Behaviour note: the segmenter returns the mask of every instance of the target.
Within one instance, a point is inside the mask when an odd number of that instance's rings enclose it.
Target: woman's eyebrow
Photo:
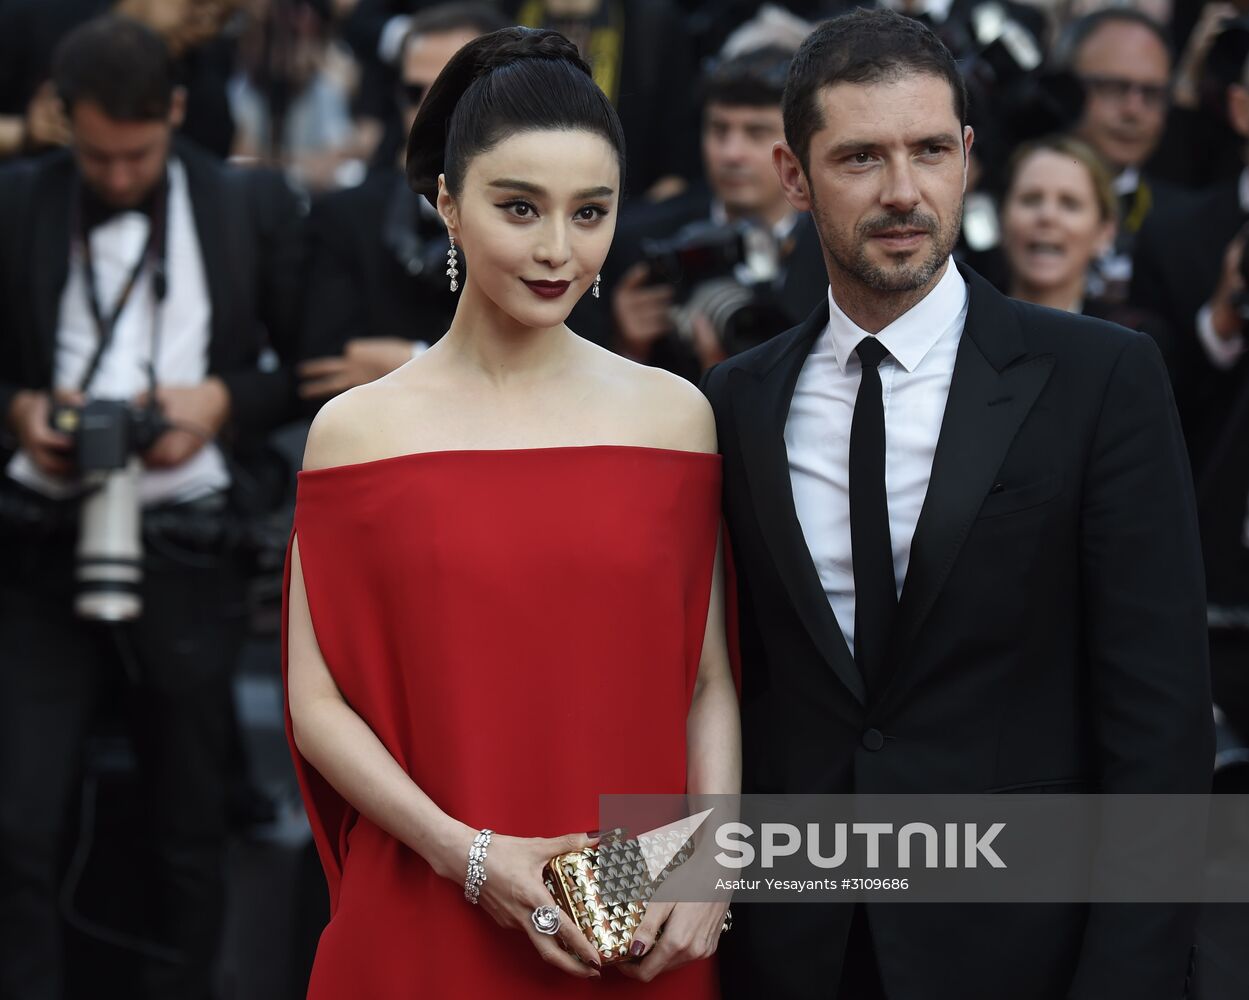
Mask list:
[[[501,178],[488,182],[489,187],[513,190],[518,190],[537,195],[542,195],[546,193],[545,189],[537,185],[528,182],[515,179],[505,178]]]
[[[488,182],[488,187],[510,190],[518,190],[538,196],[543,196],[548,193],[543,187],[529,182],[510,178],[500,178]],[[609,197],[614,194],[614,189],[608,186],[600,186],[579,191],[574,193],[574,198],[579,199]]]

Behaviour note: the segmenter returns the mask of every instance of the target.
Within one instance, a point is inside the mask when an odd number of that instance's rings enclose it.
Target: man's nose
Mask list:
[[[109,190],[117,194],[129,189],[131,180],[131,169],[124,163],[110,163],[106,170],[105,181]]]
[[[910,211],[920,202],[920,194],[915,179],[912,165],[908,162],[889,165],[885,171],[884,182],[880,197],[881,204],[900,211]]]

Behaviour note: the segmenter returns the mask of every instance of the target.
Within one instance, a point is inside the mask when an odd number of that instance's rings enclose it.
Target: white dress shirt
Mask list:
[[[855,604],[849,508],[849,451],[852,416],[862,368],[853,351],[866,334],[838,306],[829,288],[830,321],[802,366],[788,414],[785,437],[792,489],[799,522],[828,599],[852,654]],[[905,579],[912,540],[925,496],[967,311],[968,289],[951,260],[942,278],[924,299],[876,335],[890,355],[880,363],[886,440],[885,478],[895,578],[900,596]]]
[[[86,391],[89,398],[129,400],[149,388],[147,369],[151,356],[156,309],[162,311],[156,361],[157,382],[163,386],[192,386],[204,381],[208,370],[208,351],[211,332],[211,304],[184,168],[177,160],[169,161],[168,227],[166,242],[167,295],[162,306],[155,305],[148,268],[142,272],[116,324],[113,339]],[[77,389],[98,344],[99,333],[89,307],[81,252],[75,246],[59,307],[53,383],[57,389]],[[101,311],[110,316],[126,280],[147,242],[150,220],[139,211],[121,213],[89,232]],[[143,472],[140,493],[143,505],[186,501],[228,488],[231,479],[219,448],[211,442],[180,466]],[[6,469],[11,478],[51,498],[63,498],[81,492],[80,482],[46,475],[23,450],[16,452]]]

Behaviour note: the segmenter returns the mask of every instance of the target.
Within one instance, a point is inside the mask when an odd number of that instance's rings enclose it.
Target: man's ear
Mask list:
[[[798,158],[786,142],[779,141],[773,145],[772,153],[773,163],[786,199],[797,212],[809,211],[811,207],[811,197],[808,179]]]
[[[174,88],[172,93],[168,118],[169,125],[174,129],[179,129],[185,120],[187,95],[184,87],[179,86]]]
[[[974,143],[974,131],[972,127],[968,125],[963,127],[963,149],[964,155],[963,188],[965,194],[967,189],[969,166],[971,162],[971,154]]]
[[[438,188],[436,199],[436,208],[449,234],[453,236],[458,233],[458,207],[446,184],[445,174],[439,174],[437,182]]]

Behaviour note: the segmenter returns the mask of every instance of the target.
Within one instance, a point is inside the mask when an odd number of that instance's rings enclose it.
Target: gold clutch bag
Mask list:
[[[693,850],[688,836],[678,831],[661,831],[640,838],[604,839],[596,846],[551,858],[543,869],[543,876],[548,890],[562,911],[575,922],[598,953],[603,966],[608,966],[629,960],[633,936],[643,919],[649,901],[667,873],[687,860]]]

